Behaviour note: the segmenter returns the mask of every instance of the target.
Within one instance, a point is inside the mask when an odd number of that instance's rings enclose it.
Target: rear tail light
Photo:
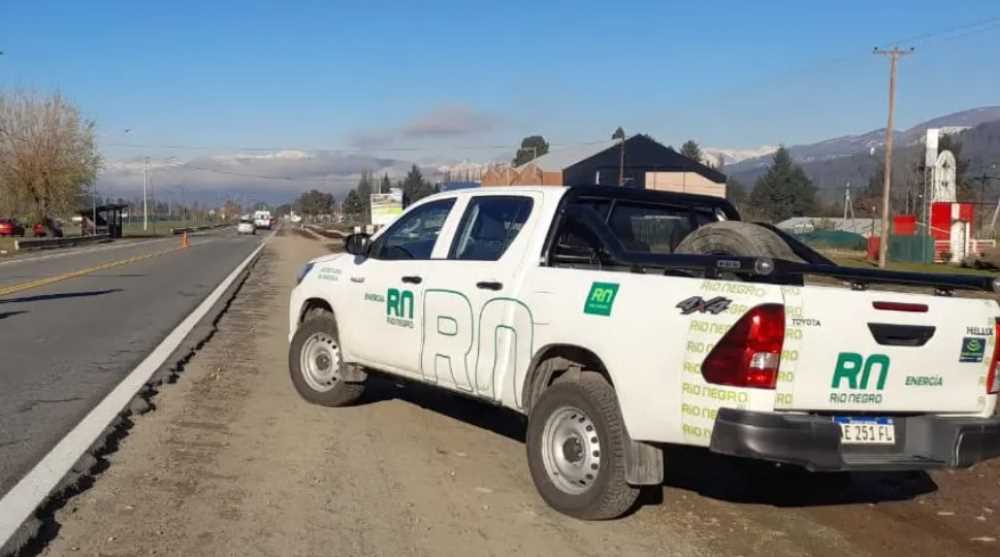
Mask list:
[[[777,380],[785,329],[784,307],[779,304],[767,304],[753,307],[723,336],[702,363],[702,374],[707,382],[715,384],[768,389],[774,389]]]
[[[1000,362],[1000,318],[995,320],[994,341],[994,346],[991,360],[986,380],[987,394],[996,394],[1000,393],[1000,376],[997,369]]]

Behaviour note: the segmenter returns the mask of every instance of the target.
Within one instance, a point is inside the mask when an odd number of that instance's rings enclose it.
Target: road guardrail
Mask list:
[[[15,251],[21,251],[41,250],[105,242],[110,241],[110,236],[106,233],[101,234],[84,236],[77,236],[30,238],[19,239],[15,240]]]
[[[172,228],[171,231],[173,235],[178,235],[182,234],[186,232],[190,233],[192,232],[210,230],[218,228],[226,227],[231,225],[231,223],[222,223],[224,224],[206,225],[202,225],[186,227]]]

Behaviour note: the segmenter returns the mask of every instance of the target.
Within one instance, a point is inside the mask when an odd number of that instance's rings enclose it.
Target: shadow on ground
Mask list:
[[[706,497],[730,502],[770,505],[780,507],[807,507],[908,500],[937,490],[937,484],[924,472],[812,473],[795,466],[778,466],[763,462],[718,455],[696,447],[668,445],[664,447],[665,475],[664,487],[694,492]],[[368,387],[359,404],[375,404],[388,400],[401,400],[524,443],[526,418],[516,412],[451,393],[421,383],[397,381],[381,375],[371,375]],[[648,490],[640,500],[640,505],[654,505],[663,502],[662,490]]]
[[[24,303],[65,299],[72,298],[99,296],[122,291],[119,287],[114,289],[110,289],[91,291],[70,292],[53,294],[26,296],[15,298],[6,298],[0,299],[0,304],[9,303]]]
[[[0,312],[0,320],[26,313],[28,312],[25,309],[20,311]]]

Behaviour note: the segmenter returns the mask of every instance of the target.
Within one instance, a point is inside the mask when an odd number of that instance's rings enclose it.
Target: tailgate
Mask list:
[[[830,411],[977,413],[989,409],[985,381],[993,350],[995,320],[1000,311],[995,300],[957,298],[878,291],[857,291],[833,287],[784,287],[786,310],[786,332],[776,396],[776,409]]]

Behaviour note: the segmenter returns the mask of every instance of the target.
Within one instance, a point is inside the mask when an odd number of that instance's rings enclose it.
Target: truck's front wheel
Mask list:
[[[303,398],[312,403],[328,406],[343,406],[355,402],[364,392],[364,383],[349,383],[344,381],[344,368],[346,364],[342,361],[336,320],[329,311],[318,311],[309,316],[301,325],[294,336],[289,350],[289,368],[292,381],[296,389]]]
[[[529,467],[536,487],[545,501],[556,510],[577,518],[595,520],[615,518],[625,513],[637,500],[639,489],[626,483],[625,457],[627,437],[614,390],[603,377],[595,373],[583,373],[578,381],[557,382],[544,391],[530,413],[526,441]]]

